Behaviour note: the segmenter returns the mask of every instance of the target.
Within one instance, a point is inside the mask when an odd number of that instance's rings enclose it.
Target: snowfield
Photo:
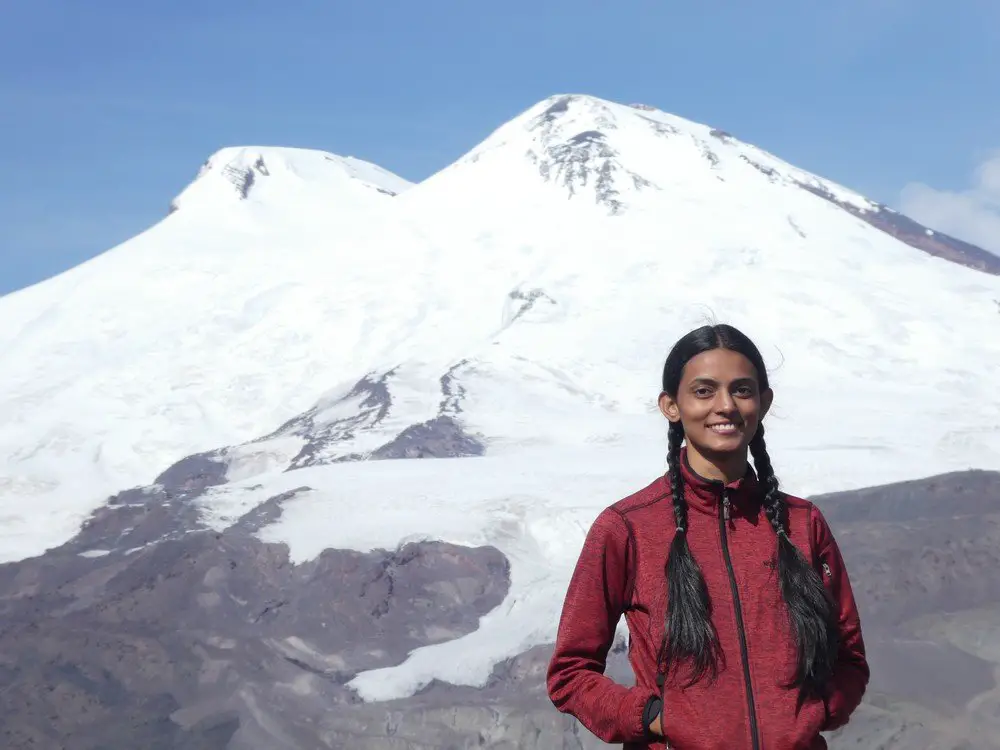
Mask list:
[[[495,662],[552,639],[566,583],[587,526],[602,508],[650,481],[664,469],[665,427],[655,408],[663,359],[676,337],[705,322],[731,322],[755,338],[771,368],[777,403],[767,421],[769,445],[784,486],[797,495],[842,490],[968,468],[1000,469],[1000,278],[932,256],[863,221],[855,212],[881,211],[873,202],[716,130],[666,114],[581,96],[556,96],[534,105],[446,169],[415,186],[371,164],[320,152],[275,148],[225,149],[212,157],[159,225],[65,274],[0,299],[0,560],[19,560],[64,542],[115,491],[150,483],[171,464],[191,454],[218,450],[228,478],[197,501],[206,520],[219,529],[274,495],[307,486],[259,536],[288,544],[295,561],[309,560],[328,547],[369,550],[421,538],[497,546],[511,561],[511,594],[469,636],[416,651],[399,667],[360,674],[352,684],[369,701],[409,695],[435,678],[459,684],[483,684]],[[485,454],[435,459],[362,461],[413,427],[444,419]]]

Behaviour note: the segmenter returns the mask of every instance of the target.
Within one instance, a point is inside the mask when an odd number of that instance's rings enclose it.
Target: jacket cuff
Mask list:
[[[626,742],[642,741],[648,739],[647,726],[645,721],[647,705],[652,698],[659,697],[654,689],[648,689],[637,686],[630,689],[627,697],[620,709],[619,718],[621,722],[621,730]]]
[[[647,736],[654,736],[651,730],[651,725],[662,712],[663,703],[662,699],[656,696],[652,696],[646,702],[644,709],[642,722],[644,730]]]

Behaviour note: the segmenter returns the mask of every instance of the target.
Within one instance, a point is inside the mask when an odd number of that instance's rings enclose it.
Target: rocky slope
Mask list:
[[[346,684],[360,671],[398,663],[415,647],[456,638],[477,628],[477,619],[502,603],[508,588],[509,564],[496,549],[429,542],[369,553],[329,549],[310,562],[291,564],[286,545],[262,542],[254,533],[277,516],[290,496],[277,496],[220,533],[201,523],[193,502],[204,487],[191,483],[190,465],[165,473],[160,484],[119,494],[96,513],[72,541],[42,556],[0,567],[0,741],[4,748],[244,750],[339,748],[596,748],[602,746],[572,720],[555,712],[545,694],[543,678],[549,647],[539,646],[499,665],[482,689],[434,682],[410,699],[364,704]],[[984,750],[1000,746],[1000,652],[993,637],[1000,627],[1000,473],[970,472],[816,498],[832,521],[856,583],[875,674],[865,704],[848,727],[831,738],[832,748],[876,750]],[[608,673],[625,682],[633,679],[620,643],[612,655]]]

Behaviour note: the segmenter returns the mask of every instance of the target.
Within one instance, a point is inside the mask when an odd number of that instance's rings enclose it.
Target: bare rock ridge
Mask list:
[[[528,150],[527,157],[537,167],[539,175],[545,180],[563,186],[571,197],[588,188],[593,191],[594,201],[607,209],[610,215],[616,215],[626,211],[626,204],[619,198],[624,185],[628,184],[637,190],[655,187],[651,182],[625,167],[619,159],[620,153],[609,143],[604,131],[618,128],[614,116],[598,102],[580,97],[564,96],[555,98],[549,106],[533,120],[530,127],[538,133],[539,147]],[[600,128],[573,132],[573,123],[563,126],[562,119],[569,113],[571,104],[588,108],[595,125]]]
[[[194,500],[220,476],[211,458],[192,457],[161,474],[162,484],[121,492],[96,513],[73,540],[38,557],[0,566],[0,740],[4,748],[244,750],[326,748],[599,748],[601,743],[550,706],[543,685],[549,646],[541,645],[497,666],[483,689],[432,683],[410,699],[362,704],[347,684],[359,671],[399,664],[417,646],[454,639],[477,628],[477,619],[501,603],[509,585],[509,564],[497,550],[428,542],[366,553],[331,549],[302,564],[291,564],[286,546],[261,542],[255,533],[279,517],[284,503],[307,487],[270,499],[219,533],[202,524]],[[830,518],[848,561],[866,624],[875,677],[865,703],[849,726],[831,738],[831,748],[877,750],[1000,749],[1000,646],[1000,529],[1000,472],[964,472],[917,481],[814,498]],[[626,684],[632,678],[621,642],[610,657],[609,674]]]
[[[619,198],[619,180],[626,180],[636,189],[655,187],[650,181],[622,166],[618,158],[621,154],[607,142],[605,134],[597,129],[579,132],[564,140],[556,133],[556,126],[561,115],[568,110],[570,97],[557,100],[536,118],[535,125],[541,133],[542,152],[528,151],[528,157],[537,167],[542,178],[564,186],[571,196],[592,182],[596,202],[607,207],[611,215],[620,214],[626,206]],[[598,115],[598,122],[605,128],[615,128],[614,119]]]
[[[363,378],[333,405],[325,405],[323,411],[339,404],[359,403],[357,409],[349,416],[325,421],[320,418],[320,408],[316,407],[288,422],[268,438],[289,434],[304,438],[304,445],[289,466],[289,470],[315,465],[365,459],[370,460],[397,458],[454,457],[483,455],[486,446],[481,438],[467,433],[460,422],[461,402],[464,391],[455,376],[466,363],[461,361],[440,377],[441,399],[437,415],[427,421],[407,426],[378,447],[363,454],[343,451],[342,447],[364,431],[378,431],[389,415],[392,407],[391,381],[397,371],[391,370],[378,376],[370,375]]]
[[[232,163],[226,164],[222,170],[222,175],[234,185],[241,199],[246,199],[256,179],[256,174],[269,175],[263,156],[259,156],[251,165],[242,167]]]
[[[299,448],[279,467],[286,472],[312,466],[367,460],[382,460],[404,458],[452,458],[484,455],[486,448],[485,438],[469,432],[462,422],[462,401],[466,392],[459,379],[463,370],[472,366],[471,362],[462,359],[438,377],[440,398],[436,414],[429,419],[399,428],[387,425],[393,406],[392,381],[398,373],[395,369],[379,374],[371,373],[358,380],[347,392],[291,418],[274,431],[247,443],[189,456],[168,467],[153,482],[171,496],[181,493],[191,495],[229,481],[230,466],[236,456],[265,450],[269,442],[291,438],[298,441]],[[543,292],[529,296],[514,317],[525,314]],[[358,441],[372,436],[370,449],[360,451],[351,447]],[[273,462],[268,462],[267,468],[275,468]]]
[[[852,205],[838,200],[830,193],[814,186],[802,184],[801,187],[842,208],[860,219],[910,246],[934,256],[994,275],[1000,275],[1000,257],[984,249],[937,231],[932,230],[882,204],[876,204],[872,210],[863,211]]]

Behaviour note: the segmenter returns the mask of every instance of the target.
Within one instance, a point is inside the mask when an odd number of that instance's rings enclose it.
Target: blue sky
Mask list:
[[[509,118],[554,92],[589,93],[624,102],[643,102],[731,132],[798,165],[985,245],[1000,234],[1000,52],[1000,3],[995,0],[792,0],[685,2],[662,0],[506,0],[500,4],[473,0],[284,0],[173,0],[169,4],[134,0],[5,0],[0,8],[0,294],[60,272],[136,234],[165,215],[170,199],[192,179],[202,161],[221,146],[247,144],[313,147],[368,159],[417,181],[449,163]]]

